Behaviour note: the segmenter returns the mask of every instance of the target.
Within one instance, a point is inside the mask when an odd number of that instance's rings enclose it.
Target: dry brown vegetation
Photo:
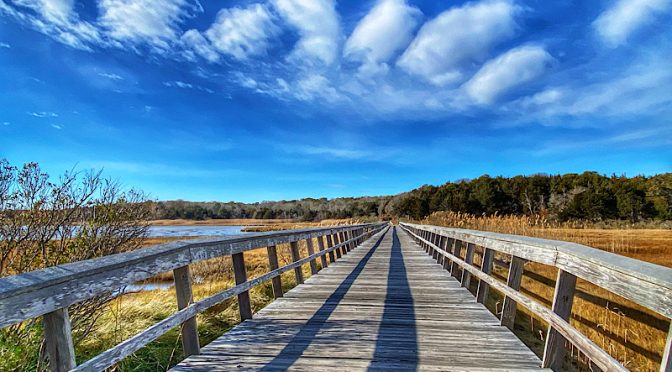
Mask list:
[[[642,307],[587,282],[578,280],[571,324],[586,335],[629,369],[639,371],[658,370],[669,325],[669,320]],[[610,252],[661,265],[672,267],[672,230],[660,229],[614,229],[594,228],[593,224],[578,222],[555,224],[538,217],[496,216],[485,217],[451,212],[436,212],[420,222],[433,225],[499,232],[574,242]],[[525,265],[525,275],[520,289],[529,296],[550,307],[552,299],[557,269],[530,262]],[[519,308],[516,329],[517,334],[538,353],[543,347],[546,325],[538,319],[531,318],[529,312]],[[569,361],[574,368],[587,369],[586,361],[572,348]],[[506,267],[495,266],[495,275],[505,282],[507,271]],[[501,310],[501,298],[495,298],[490,305],[495,311]],[[475,263],[480,266],[480,257],[476,257]],[[508,261],[508,257],[498,257],[502,261]]]

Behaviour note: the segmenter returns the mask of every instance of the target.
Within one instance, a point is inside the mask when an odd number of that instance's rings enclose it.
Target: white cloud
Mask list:
[[[371,154],[367,151],[355,149],[350,149],[338,147],[305,146],[301,146],[295,149],[295,153],[296,152],[308,155],[324,155],[336,158],[349,159],[359,159],[371,156]]]
[[[339,53],[340,37],[340,28],[338,16],[335,9],[335,2],[331,0],[274,0],[274,5],[279,14],[291,25],[299,31],[300,39],[295,46],[291,56],[293,60],[300,62],[319,62],[329,65],[333,63]]]
[[[515,48],[508,51],[492,60],[488,61],[463,87],[468,95],[477,103],[484,104],[493,102],[497,97],[522,84],[530,81],[542,75],[546,70],[548,66],[554,59],[543,47],[529,45]]]
[[[104,44],[101,34],[98,29],[91,24],[80,20],[73,8],[74,2],[71,0],[15,0],[13,4],[26,8],[31,9],[34,13],[23,11],[9,5],[3,1],[0,1],[0,12],[12,17],[21,23],[30,25],[30,26],[62,43],[78,49],[89,50],[91,45],[96,44]]]
[[[185,89],[189,89],[193,88],[193,85],[192,84],[180,81],[167,81],[163,83],[163,84],[168,87],[177,87]]]
[[[99,23],[110,37],[124,44],[137,45],[145,43],[162,50],[168,50],[171,44],[176,42],[180,31],[179,27],[184,21],[195,13],[203,11],[199,3],[186,0],[165,0],[161,1],[143,0],[100,0],[99,5],[100,14]]]
[[[124,80],[124,78],[123,77],[119,75],[114,73],[100,72],[97,75],[111,80]]]
[[[345,57],[362,62],[364,66],[360,67],[360,72],[369,75],[381,70],[387,71],[387,62],[398,52],[408,46],[412,39],[414,31],[422,14],[417,8],[410,6],[403,0],[380,0],[373,8],[358,24],[345,44],[344,51]]]
[[[210,43],[199,31],[193,29],[185,32],[180,39],[185,49],[183,53],[184,53],[188,60],[195,60],[195,55],[197,55],[212,63],[219,61],[220,56]]]
[[[70,23],[75,16],[73,10],[74,0],[14,0],[13,2],[17,5],[30,8],[42,15],[45,20],[55,23],[63,25]]]
[[[63,127],[57,124],[51,124],[51,127],[55,128],[53,129],[61,130],[62,128]]]
[[[292,91],[296,98],[305,101],[310,101],[318,99],[322,99],[328,102],[333,103],[341,101],[345,98],[338,90],[334,88],[329,80],[323,76],[318,74],[311,74],[299,80]]]
[[[12,123],[6,121],[4,122],[3,123],[4,126],[8,126]]]
[[[265,55],[269,47],[271,38],[279,34],[280,30],[273,22],[272,16],[266,7],[260,4],[255,4],[245,8],[232,8],[220,10],[215,21],[205,34],[216,50],[240,60],[253,56]]]
[[[7,43],[3,42],[0,42],[0,48],[11,48],[11,45]]]
[[[32,112],[28,113],[28,115],[40,118],[54,117],[58,117],[58,114],[53,112],[47,112],[41,111],[43,112]]]
[[[666,111],[669,115],[672,104],[672,96],[668,93],[672,87],[672,72],[669,68],[669,61],[658,59],[640,62],[622,72],[619,76],[611,77],[607,80],[549,88],[532,96],[515,101],[511,105],[511,109],[516,110],[527,117],[533,116],[542,119],[568,115],[578,117],[589,115],[611,116],[640,115],[644,114],[655,115],[661,115]],[[548,99],[538,99],[544,96]]]
[[[445,85],[457,82],[461,79],[463,65],[486,58],[491,48],[499,42],[512,37],[517,27],[514,18],[521,8],[506,0],[494,0],[468,4],[445,11],[423,25],[415,39],[397,62],[399,66],[411,74],[419,76],[436,85]]]
[[[593,25],[600,37],[609,45],[613,47],[623,44],[627,41],[628,36],[636,30],[652,20],[656,16],[669,10],[672,6],[672,1],[668,0],[618,0],[613,6],[605,11],[594,21]]]

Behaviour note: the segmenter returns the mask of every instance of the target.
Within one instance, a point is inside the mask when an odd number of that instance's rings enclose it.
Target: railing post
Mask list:
[[[74,347],[72,337],[70,320],[67,308],[62,308],[43,315],[45,344],[49,358],[50,370],[54,372],[64,372],[73,369],[76,365]]]
[[[460,258],[461,251],[462,241],[458,240],[459,239],[454,239],[453,251],[452,252],[455,257]],[[456,278],[458,277],[458,273],[459,265],[457,262],[453,261],[451,266],[451,270],[450,271],[452,276]]]
[[[519,290],[524,269],[524,264],[525,260],[516,256],[512,256],[511,262],[509,268],[509,272],[507,281],[507,285],[514,290]],[[501,317],[501,324],[513,331],[516,312],[516,302],[507,296],[504,300]]]
[[[451,238],[447,238],[445,243],[444,241],[444,251],[445,251],[452,254],[452,248],[454,241],[455,240]],[[446,270],[450,272],[451,268],[451,262],[453,261],[447,258],[444,258],[443,264],[443,268]]]
[[[331,263],[335,262],[337,258],[340,258],[340,252],[334,252],[338,250],[332,250],[329,252],[329,256]],[[328,249],[329,248],[331,248],[335,245],[334,242],[333,236],[330,234],[326,236]]]
[[[247,278],[243,252],[232,254],[232,258],[234,273],[235,281],[236,285],[238,285],[246,282]],[[241,321],[252,318],[252,313],[250,301],[249,291],[246,291],[239,294],[238,295],[239,313],[240,311]]]
[[[552,307],[552,311],[566,321],[570,319],[577,277],[563,270],[559,270],[558,273],[553,301]],[[565,338],[555,329],[551,326],[549,326],[547,335],[542,364],[542,368],[550,368],[555,371],[561,371],[566,350],[565,345]]]
[[[474,243],[467,243],[466,252],[464,262],[465,260],[465,265],[472,265],[473,261],[474,247]],[[469,288],[471,280],[471,276],[470,272],[463,268],[462,272],[461,283],[462,287]]]
[[[662,360],[661,359],[661,363],[660,372],[668,372],[672,371],[672,321],[670,327],[667,338]]]
[[[442,235],[439,235],[438,244],[437,244],[440,250],[444,252],[445,252],[445,247],[446,237]],[[442,254],[438,254],[437,257],[437,264],[443,265],[443,260],[444,262],[445,256]]]
[[[291,254],[293,262],[300,260],[300,253],[298,245],[298,242],[294,241],[290,242]],[[304,282],[303,274],[301,266],[299,266],[295,268],[294,269],[296,280],[297,285],[299,284],[303,284]]]
[[[308,255],[311,256],[315,253],[313,243],[311,238],[306,239],[306,240]],[[311,275],[314,275],[318,273],[317,264],[316,259],[310,260]]]
[[[193,303],[192,280],[189,264],[175,269],[174,268],[173,272],[178,310],[183,309]],[[193,317],[186,320],[181,327],[182,345],[185,356],[195,355],[200,353],[199,338],[196,317]]]
[[[324,251],[325,249],[323,236],[319,236],[317,237],[318,247],[319,251]],[[322,268],[324,268],[328,267],[327,255],[321,255],[320,258],[322,266]]]
[[[494,257],[495,250],[484,247],[484,251],[482,260],[481,271],[486,274],[490,275],[492,270],[492,264]],[[489,285],[483,280],[479,280],[476,299],[478,303],[484,304],[487,298],[489,289]]]
[[[438,246],[438,243],[439,235],[435,233],[432,233],[431,236],[432,237],[431,242],[433,245]],[[433,248],[431,250],[433,259],[436,260],[438,259],[438,253],[437,249]]]
[[[339,235],[339,239],[340,243],[345,243],[346,241],[346,237],[344,232],[340,232]],[[342,251],[342,255],[346,255],[348,252],[347,244],[345,244],[341,247]]]
[[[344,241],[346,241],[346,242],[350,239],[351,235],[349,231],[344,231],[343,233]],[[347,243],[346,246],[346,251],[349,252],[352,250],[352,243]]]
[[[337,233],[334,233],[332,236],[333,242],[333,246],[335,246],[339,244],[339,237]],[[334,249],[334,251],[336,255],[336,259],[340,259],[342,256],[342,252],[340,247],[336,249]]]
[[[269,267],[270,271],[278,269],[279,265],[277,253],[277,249],[275,245],[271,246],[268,246],[267,249],[269,263]],[[281,276],[279,275],[271,279],[274,297],[275,299],[283,297],[283,293]]]

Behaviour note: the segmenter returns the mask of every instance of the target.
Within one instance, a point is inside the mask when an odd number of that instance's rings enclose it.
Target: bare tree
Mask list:
[[[124,190],[119,183],[102,177],[100,171],[67,172],[54,181],[35,163],[25,163],[21,169],[9,164],[8,160],[0,159],[0,276],[14,275],[56,265],[98,257],[139,248],[147,233],[150,204],[145,194],[136,190]],[[76,344],[93,330],[105,304],[113,298],[113,291],[69,307]],[[3,329],[0,333],[0,337],[29,341],[35,333],[36,320]]]

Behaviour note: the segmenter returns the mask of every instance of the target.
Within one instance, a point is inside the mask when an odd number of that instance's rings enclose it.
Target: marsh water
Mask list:
[[[187,226],[181,225],[175,225],[173,226],[150,226],[148,234],[149,237],[189,237],[202,236],[206,237],[246,234],[240,230],[246,226],[220,226],[198,225],[191,225]],[[172,288],[174,284],[171,280],[170,282],[141,282],[128,285],[123,289],[123,293],[127,293],[145,291],[163,290]],[[193,279],[197,283],[204,279],[197,277]]]

